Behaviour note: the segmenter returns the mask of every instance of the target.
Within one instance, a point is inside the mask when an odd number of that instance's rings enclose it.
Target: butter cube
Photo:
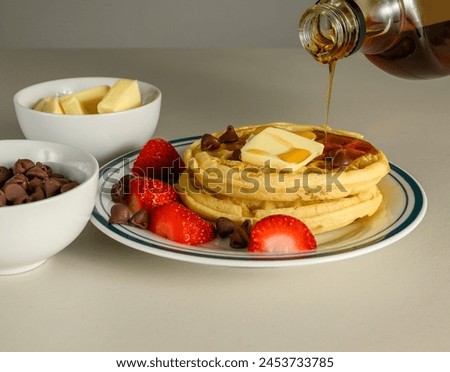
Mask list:
[[[92,88],[87,89],[71,94],[80,102],[87,114],[97,114],[97,107],[98,103],[102,100],[108,91],[109,91],[110,87],[106,85],[99,86]]]
[[[61,105],[63,108],[65,114],[74,115],[81,115],[86,114],[88,113],[85,108],[81,105],[80,101],[73,95],[69,95],[61,98]]]
[[[50,98],[44,105],[41,110],[41,111],[49,113],[60,114],[64,114],[64,112],[61,106],[59,97],[52,97],[54,98]]]
[[[97,109],[98,113],[109,113],[122,111],[130,109],[137,107],[141,105],[141,97],[139,88],[138,84],[136,80],[129,80],[125,79],[123,80],[119,80],[108,92],[99,104],[98,103]]]
[[[42,111],[43,107],[52,99],[51,95],[40,100],[33,108],[33,110]]]
[[[243,162],[259,166],[269,166],[278,170],[295,172],[308,163],[323,152],[324,145],[313,140],[279,128],[269,127],[249,139],[241,150],[241,158]]]

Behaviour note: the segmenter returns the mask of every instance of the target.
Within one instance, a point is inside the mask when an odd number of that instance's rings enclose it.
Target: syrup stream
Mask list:
[[[324,125],[325,131],[329,126],[329,117],[331,102],[332,89],[333,85],[334,75],[335,71],[336,61],[333,61],[328,64],[329,68],[329,74],[328,85],[326,102],[325,115],[325,121]]]

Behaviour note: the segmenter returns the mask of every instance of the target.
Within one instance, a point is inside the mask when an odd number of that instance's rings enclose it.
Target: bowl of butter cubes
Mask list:
[[[152,136],[156,129],[159,118],[161,103],[161,92],[155,85],[132,79],[105,77],[81,77],[49,81],[33,85],[25,88],[16,93],[13,100],[18,122],[26,139],[55,142],[73,146],[81,149],[91,154],[102,164],[129,151],[142,147]]]

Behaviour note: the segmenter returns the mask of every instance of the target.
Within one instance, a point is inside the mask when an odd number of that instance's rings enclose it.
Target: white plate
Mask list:
[[[131,173],[131,167],[140,151],[136,150],[110,161],[100,169],[100,177],[95,207],[90,220],[97,228],[110,237],[128,246],[145,252],[172,259],[212,265],[243,267],[263,267],[296,266],[320,263],[353,257],[374,251],[392,244],[410,233],[420,222],[425,215],[427,203],[424,191],[415,179],[405,171],[392,163],[390,173],[378,184],[384,197],[382,205],[375,215],[369,218],[364,218],[344,228],[331,232],[317,235],[318,249],[313,253],[276,255],[250,253],[246,251],[229,248],[226,240],[217,239],[210,243],[200,246],[187,246],[160,237],[148,231],[125,225],[110,225],[108,221],[113,203],[110,194],[111,187],[125,174]],[[172,143],[180,152],[199,137],[176,139]]]

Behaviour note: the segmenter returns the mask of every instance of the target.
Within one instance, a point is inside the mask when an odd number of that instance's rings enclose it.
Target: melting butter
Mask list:
[[[282,129],[269,127],[250,138],[241,150],[241,160],[247,163],[263,167],[267,165],[279,171],[288,171],[295,172],[308,163],[323,152],[324,145],[304,136]]]

